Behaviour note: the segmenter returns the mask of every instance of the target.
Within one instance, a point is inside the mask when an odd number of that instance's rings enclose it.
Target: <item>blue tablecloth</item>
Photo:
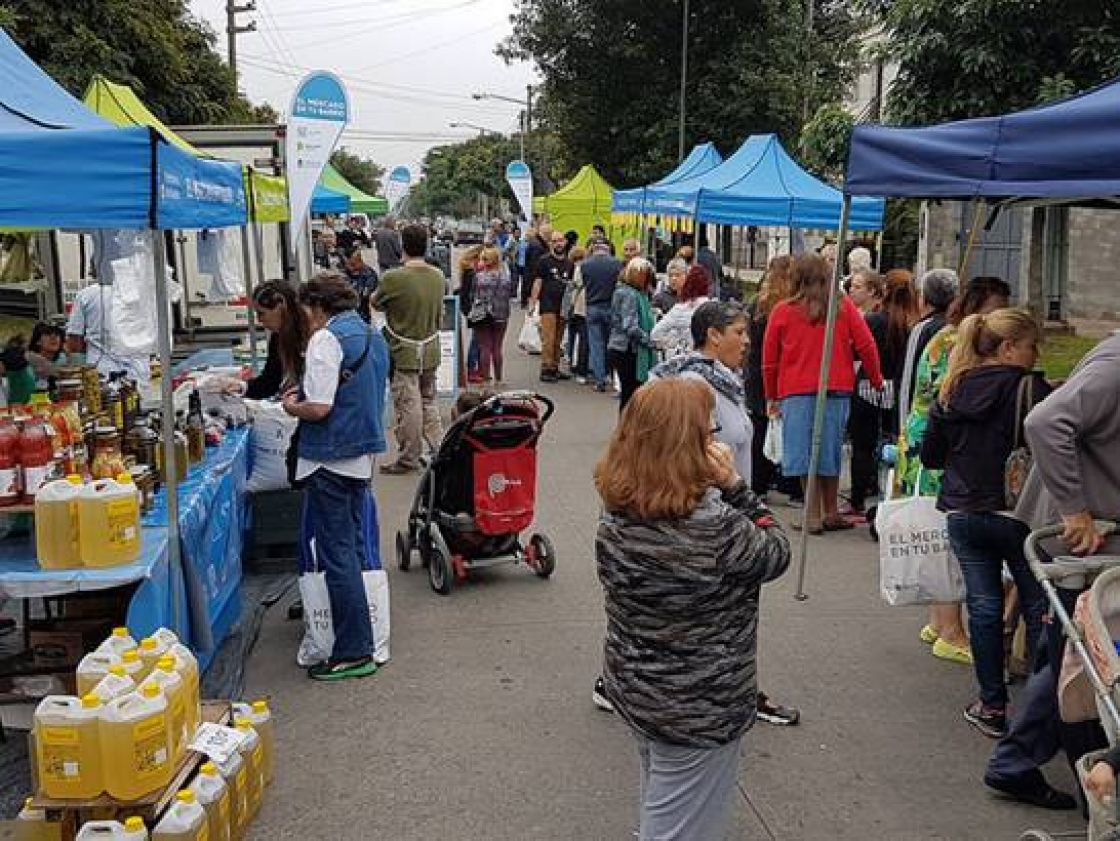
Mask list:
[[[161,490],[155,508],[142,519],[142,556],[133,564],[105,569],[41,570],[37,564],[32,537],[0,540],[0,595],[22,598],[101,590],[140,581],[130,603],[127,620],[134,635],[146,635],[160,627],[169,627],[190,645],[205,666],[240,616],[241,555],[247,510],[245,487],[249,466],[249,429],[231,431],[220,446],[208,449],[206,460],[193,468],[179,488],[180,534],[182,569],[171,569],[169,562],[166,497]]]

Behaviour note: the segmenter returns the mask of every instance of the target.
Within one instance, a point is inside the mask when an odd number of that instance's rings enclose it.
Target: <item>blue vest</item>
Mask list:
[[[372,330],[355,311],[350,310],[334,317],[326,327],[338,340],[343,350],[342,370],[351,370],[364,351],[369,337],[369,352],[365,360],[347,381],[340,380],[332,409],[321,422],[300,421],[298,456],[314,461],[327,462],[384,452],[386,447],[383,425],[385,392],[388,367],[388,348],[380,332]]]

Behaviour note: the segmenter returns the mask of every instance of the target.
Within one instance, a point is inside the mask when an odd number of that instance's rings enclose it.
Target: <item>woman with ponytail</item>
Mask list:
[[[1004,478],[1007,459],[1023,440],[1022,426],[1028,412],[1051,391],[1040,373],[1034,373],[1042,331],[1028,310],[999,309],[987,314],[972,314],[962,321],[922,444],[921,460],[925,467],[944,470],[937,507],[948,514],[949,541],[960,564],[965,584],[973,659],[980,697],[963,712],[967,720],[992,739],[1005,736],[1007,695],[1004,677],[1003,602],[1002,570],[1005,562],[1017,585],[1031,652],[1038,638],[1046,600],[1025,559],[1022,546],[1030,529],[1007,510]]]

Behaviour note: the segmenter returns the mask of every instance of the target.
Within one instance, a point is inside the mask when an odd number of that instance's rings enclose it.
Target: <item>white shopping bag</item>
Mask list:
[[[323,572],[309,572],[301,575],[299,581],[300,592],[304,608],[305,632],[297,653],[297,663],[304,668],[328,660],[332,651],[335,638],[325,577]],[[379,666],[390,660],[390,600],[387,573],[380,569],[363,571],[362,577],[374,635],[374,660]]]
[[[540,332],[540,318],[535,310],[526,314],[525,319],[518,338],[518,347],[529,354],[540,355],[542,346]]]
[[[880,589],[882,598],[892,606],[922,605],[963,601],[965,593],[964,585],[958,562],[952,552],[948,536],[946,515],[936,509],[936,498],[916,495],[883,502],[878,507],[875,524],[879,537],[880,563]]]
[[[782,423],[781,417],[774,417],[769,420],[764,441],[763,454],[765,458],[773,464],[778,465],[782,464],[783,450]]]

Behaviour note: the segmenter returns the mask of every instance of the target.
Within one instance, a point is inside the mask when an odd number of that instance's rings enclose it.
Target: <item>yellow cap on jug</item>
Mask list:
[[[143,696],[147,698],[153,698],[158,697],[161,693],[161,688],[159,685],[152,683],[145,683],[141,690]]]
[[[24,807],[28,809],[32,808],[33,798],[29,797],[25,799]]]
[[[257,700],[252,702],[252,708],[255,713],[269,713],[269,707],[266,700]]]
[[[126,671],[122,665],[118,665],[114,664],[108,668],[108,672],[114,675],[122,677],[126,675]]]
[[[144,637],[139,644],[140,649],[144,651],[152,651],[156,649],[158,645],[157,641],[151,637]]]
[[[130,473],[126,472],[121,472],[116,478],[119,483],[126,484],[133,484],[133,479]]]
[[[188,803],[195,803],[195,793],[189,789],[183,789],[176,794],[176,798],[179,802]]]
[[[129,832],[138,832],[146,828],[142,818],[138,816],[130,816],[125,819],[124,824],[125,830]]]
[[[128,628],[124,626],[119,626],[112,629],[112,636],[121,638],[128,637],[130,633]]]
[[[65,477],[68,483],[75,485],[82,485],[83,481],[81,476],[77,474],[70,474]],[[114,633],[115,633],[117,629],[114,629]],[[126,634],[128,629],[125,629]]]
[[[200,767],[200,772],[208,776],[216,776],[219,772],[217,766],[212,762],[205,762]]]
[[[169,656],[162,656],[157,662],[157,668],[164,671],[174,671],[175,667],[175,659]]]
[[[136,648],[132,649],[129,649],[123,652],[121,656],[122,661],[126,663],[131,663],[139,661],[139,654]]]
[[[97,709],[101,704],[100,698],[96,695],[91,693],[83,696],[82,695],[81,702],[82,707],[86,709]]]
[[[235,728],[240,729],[249,729],[252,727],[252,723],[249,719],[242,717],[237,717],[234,722]]]

